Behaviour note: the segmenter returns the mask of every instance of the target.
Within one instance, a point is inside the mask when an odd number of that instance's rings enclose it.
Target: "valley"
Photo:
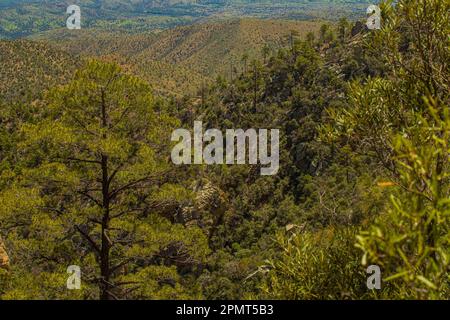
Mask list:
[[[364,17],[367,4],[371,1],[361,0],[351,0],[347,1],[335,0],[300,1],[288,0],[278,1],[256,0],[195,0],[191,1],[171,0],[139,0],[135,1],[117,0],[79,0],[75,3],[81,7],[83,28],[94,28],[106,31],[124,31],[136,33],[150,31],[154,32],[179,26],[212,21],[246,18],[267,18],[305,20],[311,21],[322,20],[336,21],[343,17],[353,20]],[[0,38],[16,38],[28,36],[38,33],[65,27],[66,9],[74,1],[60,0],[55,1],[43,0],[9,0],[0,4]]]

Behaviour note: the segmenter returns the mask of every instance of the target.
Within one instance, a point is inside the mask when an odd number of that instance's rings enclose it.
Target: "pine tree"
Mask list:
[[[206,235],[197,227],[186,228],[182,225],[172,223],[176,210],[175,205],[166,217],[160,214],[161,208],[166,203],[182,203],[190,198],[189,192],[178,183],[174,169],[168,162],[170,133],[177,124],[153,98],[147,83],[123,73],[117,65],[92,61],[77,73],[74,80],[67,85],[56,88],[49,93],[38,119],[21,127],[23,156],[26,160],[26,166],[10,186],[0,194],[2,226],[11,225],[8,239],[12,244],[13,256],[24,263],[16,268],[38,267],[47,272],[50,277],[57,277],[59,286],[64,289],[64,271],[70,265],[79,265],[82,271],[85,297],[98,297],[102,299],[138,298],[185,297],[188,291],[195,295],[195,285],[190,288],[183,287],[183,280],[177,270],[195,270],[201,267],[208,251]],[[11,292],[10,297],[31,294],[26,292]]]

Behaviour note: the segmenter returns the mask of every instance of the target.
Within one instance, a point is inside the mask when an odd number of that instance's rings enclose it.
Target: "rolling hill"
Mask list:
[[[231,63],[239,66],[245,53],[249,56],[249,60],[262,57],[262,48],[266,45],[273,49],[287,43],[290,31],[297,31],[300,37],[305,35],[309,32],[316,32],[321,24],[314,22],[305,22],[276,20],[242,19],[215,23],[197,24],[192,26],[176,28],[159,34],[154,43],[135,57],[136,62],[145,61],[148,57],[192,69],[201,74],[214,76],[229,70]]]
[[[157,33],[150,32],[138,34],[104,32],[97,30],[68,30],[62,29],[44,33],[35,38],[44,42],[49,42],[53,45],[72,54],[77,54],[115,60],[150,82],[158,90],[178,94],[191,92],[199,88],[202,82],[207,81],[220,75],[229,77],[232,69],[237,75],[254,59],[263,59],[263,53],[262,48],[266,47],[270,50],[275,50],[289,41],[290,34],[294,32],[299,38],[303,38],[308,32],[318,32],[321,22],[256,19],[234,19],[216,22],[210,22],[179,27]]]

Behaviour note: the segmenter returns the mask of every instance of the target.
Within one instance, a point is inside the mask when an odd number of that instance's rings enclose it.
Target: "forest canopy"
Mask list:
[[[1,41],[0,48],[14,58],[17,52],[40,59],[2,59],[0,114],[0,299],[450,299],[450,192],[449,1],[432,0],[403,0],[381,2],[382,29],[369,31],[362,23],[341,19],[335,23],[326,23],[316,30],[300,36],[292,30],[282,46],[261,46],[258,54],[230,57],[230,68],[216,69],[215,80],[208,82],[198,72],[198,90],[178,95],[162,94],[130,65],[134,62],[119,54],[91,57],[70,54],[52,44],[27,40]],[[171,133],[178,128],[193,128],[195,122],[224,132],[231,128],[271,128],[279,130],[279,169],[275,175],[260,175],[261,164],[177,165],[171,161]],[[68,266],[81,267],[81,289],[67,290]],[[378,266],[381,271],[381,289],[368,289],[368,266]],[[139,50],[132,43],[121,48]],[[45,46],[49,59],[41,58]]]

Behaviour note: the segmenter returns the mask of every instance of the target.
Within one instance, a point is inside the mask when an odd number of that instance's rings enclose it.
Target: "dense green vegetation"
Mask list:
[[[317,32],[301,37],[290,36],[286,46],[252,58],[242,52],[241,67],[229,74],[218,73],[217,80],[200,86],[197,93],[180,96],[156,95],[132,65],[139,61],[128,60],[122,68],[113,62],[83,60],[76,73],[29,100],[10,99],[0,102],[0,252],[9,256],[0,272],[0,299],[250,299],[450,299],[450,191],[449,2],[434,0],[399,1],[394,5],[389,2],[382,5],[383,29],[371,32],[341,19],[335,29],[325,24]],[[274,176],[260,176],[259,165],[219,166],[174,166],[170,160],[170,134],[175,127],[192,128],[194,120],[201,120],[206,128],[280,128],[280,171]],[[68,265],[82,266],[82,290],[66,290]],[[382,290],[369,290],[366,285],[368,264],[382,267]],[[180,49],[175,57],[187,51]]]

